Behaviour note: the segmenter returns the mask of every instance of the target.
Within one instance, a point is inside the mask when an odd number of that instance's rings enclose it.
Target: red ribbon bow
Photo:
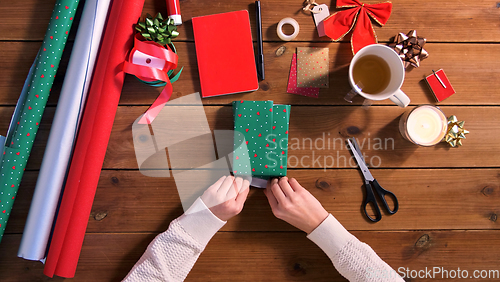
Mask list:
[[[146,81],[161,81],[166,82],[165,87],[157,98],[139,121],[138,124],[150,124],[155,118],[170,98],[173,91],[172,85],[168,75],[168,71],[177,67],[178,55],[166,47],[152,41],[141,41],[142,36],[140,34],[136,34],[134,41],[134,47],[130,53],[129,59],[125,61],[123,66],[124,72],[134,75],[140,79]],[[148,55],[165,61],[165,66],[161,69],[132,63],[133,54],[138,51]]]
[[[378,23],[383,26],[388,20],[390,16],[392,8],[392,3],[388,2],[373,4],[364,4],[357,0],[337,0],[337,8],[354,8],[337,12],[324,20],[325,31],[326,35],[336,41],[340,40],[354,28],[351,40],[352,50],[354,54],[365,46],[377,43],[377,39],[370,18],[371,17]]]

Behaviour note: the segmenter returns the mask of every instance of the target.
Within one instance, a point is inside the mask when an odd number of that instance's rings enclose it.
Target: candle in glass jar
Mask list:
[[[446,134],[447,128],[447,119],[443,112],[437,107],[430,105],[421,105],[405,113],[400,120],[400,130],[402,135],[408,140],[418,145],[427,146],[431,146],[440,142]]]

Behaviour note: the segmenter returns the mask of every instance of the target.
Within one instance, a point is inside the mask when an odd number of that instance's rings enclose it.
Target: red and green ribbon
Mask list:
[[[124,62],[124,72],[135,75],[139,80],[149,85],[158,87],[165,86],[161,93],[148,110],[144,113],[143,117],[139,120],[138,124],[149,124],[153,121],[170,98],[173,91],[172,83],[176,81],[182,72],[182,68],[178,74],[171,78],[170,77],[174,70],[177,66],[178,58],[177,54],[166,45],[164,46],[158,43],[151,41],[143,41],[141,34],[136,34],[134,41],[134,47],[131,52],[128,61]],[[132,63],[132,58],[137,51],[141,52],[148,55],[165,61],[165,66],[161,69]]]

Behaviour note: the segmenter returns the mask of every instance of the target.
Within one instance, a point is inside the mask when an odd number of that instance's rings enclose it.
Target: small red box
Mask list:
[[[437,101],[440,102],[447,98],[456,93],[443,70],[441,69],[435,73],[428,75],[425,79],[429,86]]]

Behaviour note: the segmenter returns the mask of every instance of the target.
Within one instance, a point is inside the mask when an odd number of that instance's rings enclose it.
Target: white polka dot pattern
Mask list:
[[[329,48],[297,47],[297,87],[310,87],[329,88]]]
[[[297,66],[296,55],[294,52],[292,59],[289,77],[287,89],[287,93],[296,94],[310,97],[317,98],[319,97],[319,88],[317,87],[297,87]]]
[[[288,128],[290,109],[290,105],[273,105],[273,101],[233,101],[233,108],[235,137],[234,142],[233,171],[234,175],[250,175],[264,178],[264,179],[275,176],[285,176],[287,167]]]

